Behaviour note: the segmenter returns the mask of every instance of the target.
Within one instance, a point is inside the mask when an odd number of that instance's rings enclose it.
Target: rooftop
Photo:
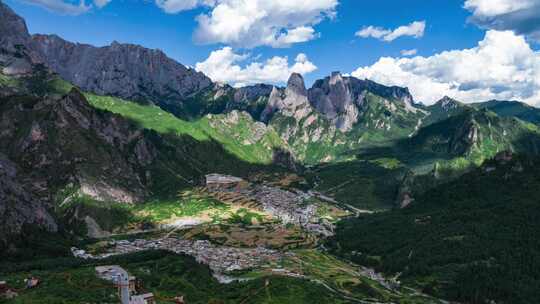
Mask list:
[[[206,175],[206,183],[209,184],[223,184],[238,183],[243,181],[243,179],[236,177],[227,175],[215,174],[208,174],[210,175]]]

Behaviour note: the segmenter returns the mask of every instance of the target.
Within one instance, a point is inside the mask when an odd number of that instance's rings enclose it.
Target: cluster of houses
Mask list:
[[[289,191],[274,187],[250,183],[240,178],[232,176],[216,174],[211,174],[206,176],[206,188],[211,193],[235,193],[246,198],[257,202],[260,209],[276,218],[280,219],[285,224],[292,224],[297,225],[310,232],[320,235],[329,236],[333,235],[333,225],[327,221],[320,219],[317,215],[318,206],[309,202],[313,197],[310,193],[306,193],[298,190]]]
[[[235,271],[265,268],[271,269],[280,267],[279,265],[285,255],[290,255],[293,253],[285,253],[261,247],[253,248],[238,248],[215,245],[205,240],[198,240],[194,241],[171,237],[167,237],[169,238],[156,240],[144,240],[140,239],[132,241],[110,241],[110,247],[106,253],[95,255],[90,254],[82,250],[74,248],[72,250],[74,256],[87,259],[102,259],[114,255],[120,255],[139,251],[155,249],[167,250],[179,254],[183,254],[193,256],[199,263],[208,265],[217,279],[225,283],[231,282],[233,279],[226,275]]]

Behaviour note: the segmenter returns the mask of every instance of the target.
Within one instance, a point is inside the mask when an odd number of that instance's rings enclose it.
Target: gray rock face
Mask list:
[[[285,116],[292,117],[299,121],[300,120],[313,111],[308,99],[303,77],[299,74],[294,73],[290,76],[286,89],[281,89],[274,87],[270,95],[267,106],[261,116],[263,121],[270,121],[272,116],[277,112]]]
[[[304,79],[303,79],[302,75],[301,75],[297,73],[293,73],[289,78],[287,84],[287,94],[290,95],[294,94],[300,96],[307,96],[307,91],[305,85]]]
[[[26,24],[24,20],[13,12],[13,10],[4,4],[0,0],[0,45],[4,50],[12,52],[17,52],[17,45],[26,45],[30,38]]]
[[[2,224],[0,226],[0,242],[5,241],[9,235],[20,233],[24,225],[36,225],[44,229],[52,232],[57,231],[58,227],[53,218],[39,199],[34,196],[19,178],[17,166],[4,155],[0,153],[0,220]]]
[[[212,81],[203,74],[186,67],[167,57],[162,51],[149,49],[136,45],[113,42],[110,46],[102,47],[95,47],[90,45],[73,43],[66,41],[55,35],[34,35],[32,38],[31,49],[36,52],[42,61],[63,78],[85,90],[105,95],[112,95],[127,99],[151,101],[157,104],[179,101],[212,85]]]
[[[234,101],[238,103],[242,102],[244,103],[251,102],[258,99],[262,97],[269,97],[273,89],[273,85],[261,84],[255,84],[257,85],[248,86],[234,89]]]
[[[8,7],[0,1],[0,72],[6,75],[13,75],[15,76],[29,74],[32,70],[32,59],[29,53],[27,53],[25,47],[30,39],[26,25],[23,19],[17,15]]]
[[[316,81],[314,85],[309,91],[309,100],[315,108],[327,118],[333,121],[338,129],[344,132],[351,130],[353,126],[357,123],[365,106],[365,100],[366,92],[370,92],[390,100],[396,100],[403,103],[414,112],[416,110],[413,105],[413,99],[407,88],[393,87],[387,87],[368,80],[362,80],[351,77],[344,77],[338,72],[334,72],[331,76],[321,80]]]
[[[352,86],[351,78],[344,79],[340,73],[334,72],[331,76],[326,78],[322,81],[317,81],[315,85],[309,90],[309,98],[314,107],[327,118],[333,121],[338,129],[342,131],[349,131],[358,120],[359,112],[362,108],[364,100],[364,92],[355,92]]]
[[[143,133],[135,125],[112,114],[96,111],[76,89],[60,99],[36,98],[28,98],[24,107],[20,106],[16,98],[4,100],[1,110],[0,152],[6,153],[10,159],[21,166],[21,174],[32,176],[27,182],[32,192],[37,194],[44,201],[50,200],[56,187],[61,187],[69,183],[79,186],[81,192],[97,200],[131,203],[141,201],[147,195],[142,168],[153,161],[156,153],[154,148],[145,138]]]
[[[136,45],[113,42],[110,46],[96,47],[89,45],[68,42],[55,35],[30,35],[23,19],[17,15],[6,5],[0,1],[0,66],[2,73],[9,75],[29,74],[32,70],[32,65],[41,62],[64,79],[85,90],[104,95],[112,95],[126,99],[152,102],[165,108],[176,107],[181,107],[183,101],[193,95],[213,86],[212,81],[205,75],[183,65],[166,56],[162,51],[149,49]]]
[[[443,110],[448,112],[452,110],[463,106],[463,104],[458,101],[447,96],[445,96],[434,104],[437,106],[438,106]]]

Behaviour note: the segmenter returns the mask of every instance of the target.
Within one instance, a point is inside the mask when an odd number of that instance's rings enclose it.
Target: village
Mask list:
[[[256,208],[271,215],[280,220],[284,224],[291,224],[300,226],[307,231],[324,237],[328,237],[334,235],[334,225],[327,220],[319,217],[317,213],[318,205],[311,202],[316,198],[313,194],[303,192],[299,190],[291,190],[289,191],[278,188],[265,185],[250,183],[240,178],[226,175],[216,174],[211,174],[206,176],[206,188],[209,193],[217,199],[227,202],[244,204],[252,208]]]
[[[248,248],[240,248],[215,244],[208,240],[184,238],[173,232],[187,227],[175,227],[171,232],[156,239],[109,240],[103,251],[95,254],[75,247],[71,249],[73,256],[84,259],[103,259],[114,256],[149,250],[164,250],[179,254],[192,256],[200,264],[208,265],[213,275],[220,283],[248,280],[242,275],[252,270],[277,275],[303,278],[302,274],[293,272],[283,267],[283,260],[294,256],[293,252],[270,249],[260,246],[255,246]],[[222,202],[234,205],[238,205],[265,213],[278,220],[284,226],[293,225],[317,237],[327,237],[333,235],[334,225],[326,219],[321,218],[318,212],[319,202],[313,193],[308,193],[293,189],[286,190],[268,185],[252,183],[237,177],[218,174],[211,174],[206,176],[205,190],[207,194]],[[119,295],[124,304],[141,303],[154,303],[152,294],[136,295],[133,286],[135,278],[130,276],[119,266],[98,266],[96,270],[99,277],[111,281],[119,287]],[[118,280],[126,280],[121,285]],[[121,286],[127,286],[123,292]]]
[[[270,272],[282,274],[287,272],[279,266],[283,258],[293,253],[286,253],[261,247],[251,248],[238,248],[222,246],[217,246],[205,240],[198,240],[194,241],[173,237],[156,240],[149,240],[139,239],[132,241],[123,240],[119,241],[109,241],[109,248],[106,253],[99,254],[95,255],[88,253],[84,250],[76,248],[72,248],[72,252],[75,257],[86,259],[102,259],[116,255],[120,255],[147,250],[165,250],[194,257],[196,261],[202,264],[208,265],[216,279],[223,283],[229,283],[236,280],[242,280],[229,275],[236,271],[245,271],[253,269],[264,269]]]

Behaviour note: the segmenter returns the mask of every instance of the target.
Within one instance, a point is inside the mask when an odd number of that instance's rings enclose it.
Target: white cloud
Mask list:
[[[477,16],[495,16],[505,14],[532,7],[537,1],[533,0],[466,0],[464,6],[467,9],[473,12]]]
[[[372,37],[374,38],[381,39],[385,36],[391,33],[392,31],[381,28],[382,27],[367,26],[357,32],[356,33],[355,35],[359,37],[366,38]]]
[[[319,37],[313,26],[328,18],[333,18],[336,13],[336,9],[339,0],[202,0],[155,0],[157,5],[167,12],[174,13],[195,8],[201,6],[207,6],[212,8],[207,12],[202,14],[197,17],[198,26],[194,35],[196,41],[203,44],[222,43],[240,47],[245,47],[249,48],[264,45],[274,47],[288,47],[293,44],[308,41]]]
[[[416,50],[418,49],[411,49],[409,50],[403,50],[400,52],[402,56],[412,56],[416,55],[418,51]]]
[[[102,8],[111,2],[113,0],[94,0],[94,4],[99,8]]]
[[[70,15],[75,16],[80,15],[86,13],[91,10],[93,6],[90,4],[86,4],[84,0],[80,0],[78,4],[72,1],[60,0],[20,0],[23,2],[42,7],[50,11],[65,15]],[[93,0],[94,5],[98,8],[103,8],[113,0]]]
[[[219,82],[228,83],[236,87],[259,83],[269,83],[276,84],[286,82],[291,73],[295,73],[306,74],[315,71],[317,68],[308,58],[305,54],[298,54],[293,65],[289,65],[289,61],[287,57],[273,57],[267,60],[263,63],[259,62],[252,62],[242,66],[239,64],[251,58],[249,54],[236,54],[231,47],[225,47],[212,52],[208,58],[204,61],[196,64],[196,70],[204,73],[214,81]]]
[[[526,35],[527,38],[540,42],[540,0],[466,0],[464,4],[464,8],[472,12],[473,15],[468,19],[482,28],[500,30],[511,30],[518,34]]]
[[[393,30],[381,28],[381,27],[368,26],[358,31],[355,35],[359,37],[366,38],[370,37],[385,41],[390,42],[400,37],[405,36],[410,36],[416,38],[420,38],[424,36],[425,29],[426,25],[425,21],[415,21],[408,25],[401,26]]]
[[[216,0],[155,0],[156,5],[162,9],[167,13],[174,14],[182,11],[189,10],[193,9],[200,6],[211,6],[215,5]]]
[[[382,58],[371,66],[361,67],[351,74],[359,78],[368,78],[387,85],[408,86],[416,100],[431,104],[446,95],[467,102],[474,102],[492,99],[513,100],[520,100],[535,105],[540,105],[540,52],[533,51],[523,36],[519,36],[510,31],[499,31],[489,30],[478,46],[470,49],[447,51],[428,57],[419,56],[412,58]]]
[[[76,4],[62,0],[23,0],[23,2],[43,7],[48,10],[62,14],[69,15],[79,15],[88,12],[91,8],[91,6],[85,4],[84,0],[80,0],[79,4]]]
[[[304,42],[308,41],[313,40],[316,36],[315,30],[311,27],[302,26],[288,31],[287,33],[283,33],[279,35],[276,39],[270,42],[271,46],[276,47],[284,47],[296,43]]]

